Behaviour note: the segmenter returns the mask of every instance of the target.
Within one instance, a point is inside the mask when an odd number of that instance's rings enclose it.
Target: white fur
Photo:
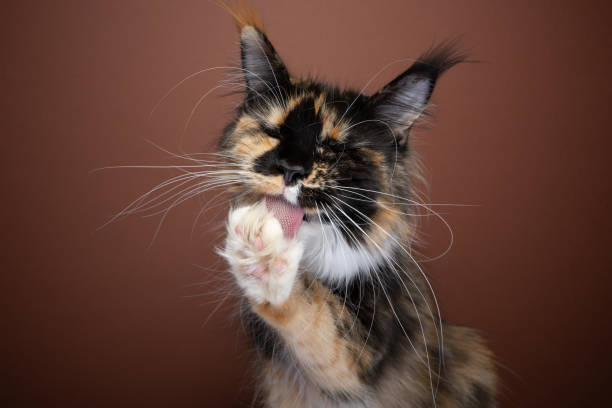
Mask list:
[[[227,260],[239,286],[243,289],[248,297],[259,303],[267,301],[275,305],[280,305],[288,298],[294,283],[303,250],[300,241],[285,238],[279,221],[270,213],[263,202],[256,205],[246,206],[230,210],[227,226],[227,235],[225,248],[221,251],[221,255]],[[263,272],[254,274],[255,269]]]
[[[300,183],[296,183],[294,186],[286,187],[283,194],[284,198],[289,202],[295,205],[297,205],[297,200],[299,192],[300,187]]]
[[[363,245],[351,246],[337,228],[331,224],[322,224],[318,221],[304,222],[300,228],[295,239],[289,239],[284,236],[280,222],[266,209],[264,202],[254,205],[231,209],[228,217],[226,245],[221,254],[228,262],[238,284],[250,298],[259,303],[266,301],[276,305],[282,304],[290,294],[299,267],[309,271],[316,277],[336,286],[346,284],[360,273],[367,274],[388,260],[393,246],[390,241],[379,247],[375,247]],[[256,276],[251,272],[257,268],[264,271],[262,276]],[[257,249],[258,237],[263,248]]]
[[[357,247],[351,246],[340,232],[332,224],[322,224],[317,221],[303,223],[296,238],[304,244],[304,254],[302,258],[302,264],[305,268],[314,273],[316,277],[334,285],[344,285],[360,273],[367,273],[383,263],[389,257],[392,246],[390,242],[380,248],[370,248],[361,244]]]

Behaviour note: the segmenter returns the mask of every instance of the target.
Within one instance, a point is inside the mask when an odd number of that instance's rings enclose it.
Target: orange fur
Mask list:
[[[220,6],[224,8],[230,15],[233,19],[238,30],[241,31],[244,27],[251,26],[263,33],[264,31],[263,25],[259,15],[249,2],[241,1],[237,1],[229,5],[219,1]]]
[[[376,211],[368,217],[367,236],[364,246],[368,253],[383,252],[385,268],[379,271],[393,277],[383,284],[375,271],[355,271],[363,274],[370,272],[376,279],[362,279],[357,275],[359,285],[342,294],[322,279],[318,280],[316,267],[300,262],[302,251],[290,259],[283,248],[298,248],[279,238],[263,252],[252,250],[253,242],[245,242],[250,255],[243,254],[238,230],[228,225],[228,259],[233,259],[232,269],[250,301],[249,315],[254,315],[253,337],[263,352],[259,369],[266,407],[310,407],[333,408],[358,405],[379,408],[428,404],[436,390],[438,408],[453,408],[482,401],[484,407],[491,407],[495,392],[495,377],[490,353],[476,332],[441,322],[444,332],[444,345],[440,341],[438,323],[427,288],[412,257],[403,245],[410,245],[416,232],[416,218],[403,216],[404,212],[412,212],[413,205],[391,197],[404,195],[413,189],[408,179],[419,173],[411,171],[415,161],[412,156],[390,163],[383,149],[373,145],[356,143],[351,153],[360,155],[360,163],[327,146],[353,145],[351,128],[357,125],[340,104],[344,100],[332,90],[312,85],[310,79],[290,76],[283,66],[283,82],[262,95],[254,88],[253,97],[226,132],[221,150],[244,175],[241,183],[230,188],[237,196],[233,204],[236,209],[261,203],[265,195],[280,195],[286,191],[281,166],[274,167],[274,151],[284,139],[284,126],[294,126],[294,120],[285,123],[293,110],[316,113],[313,123],[305,122],[304,126],[317,125],[317,140],[308,172],[300,180],[304,188],[332,191],[344,174],[336,166],[342,157],[348,167],[369,166],[367,179],[376,180],[382,193],[376,199]],[[264,46],[269,65],[258,68],[274,70],[283,63],[264,37],[261,19],[248,2],[237,0],[222,6],[232,17],[241,35],[243,46]],[[255,281],[243,264],[254,260],[266,267],[265,280]],[[258,172],[255,167],[257,159],[270,152],[270,172]],[[320,211],[311,204],[303,204],[305,213],[318,216],[319,223],[323,224]],[[356,200],[369,197],[354,190],[338,190]],[[294,262],[293,266],[275,275],[276,267],[289,259]],[[291,84],[287,92],[281,91],[288,79]],[[440,359],[446,355],[450,358],[442,365]]]
[[[318,114],[321,107],[325,100],[325,95],[326,94],[322,93],[315,99],[315,113]]]
[[[275,306],[267,303],[253,305],[255,311],[265,320],[279,331],[310,378],[320,387],[335,391],[344,392],[360,393],[363,386],[353,353],[358,346],[354,346],[348,339],[338,336],[335,325],[336,319],[329,308],[333,308],[338,314],[344,306],[331,296],[329,290],[316,281],[307,282],[301,281],[296,281],[292,294],[283,305]],[[350,317],[347,313],[346,318]]]

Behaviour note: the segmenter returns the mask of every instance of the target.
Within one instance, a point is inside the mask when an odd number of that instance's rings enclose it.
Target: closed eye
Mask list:
[[[272,138],[279,139],[281,139],[281,135],[280,130],[279,128],[275,126],[271,126],[264,122],[260,122],[259,125],[263,132],[268,136]]]
[[[351,150],[351,149],[347,143],[339,142],[337,140],[330,138],[326,138],[323,142],[322,144],[329,148],[331,150],[336,153],[345,152]]]

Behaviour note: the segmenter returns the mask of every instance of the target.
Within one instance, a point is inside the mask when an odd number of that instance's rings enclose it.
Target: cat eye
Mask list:
[[[327,137],[322,144],[334,151],[343,150],[346,144],[344,143],[338,142],[337,140]]]
[[[281,139],[281,134],[279,129],[278,128],[270,127],[265,126],[264,128],[263,126],[264,133],[268,136],[275,139]]]

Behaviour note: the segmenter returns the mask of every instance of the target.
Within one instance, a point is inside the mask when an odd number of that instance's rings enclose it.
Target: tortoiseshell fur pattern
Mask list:
[[[394,80],[371,96],[291,76],[266,36],[257,15],[246,9],[229,9],[240,31],[242,64],[246,87],[245,99],[220,141],[220,152],[232,166],[242,168],[243,178],[231,188],[235,195],[228,219],[226,247],[221,251],[244,294],[244,322],[258,351],[257,371],[263,404],[268,407],[495,407],[496,382],[492,355],[476,331],[447,323],[439,317],[437,305],[421,267],[414,260],[411,249],[416,227],[414,214],[419,205],[413,194],[413,179],[417,176],[408,134],[418,117],[422,115],[439,75],[463,59],[448,44],[432,49]],[[266,195],[280,195],[302,208],[306,216],[296,238],[286,238],[279,223],[261,202]]]

